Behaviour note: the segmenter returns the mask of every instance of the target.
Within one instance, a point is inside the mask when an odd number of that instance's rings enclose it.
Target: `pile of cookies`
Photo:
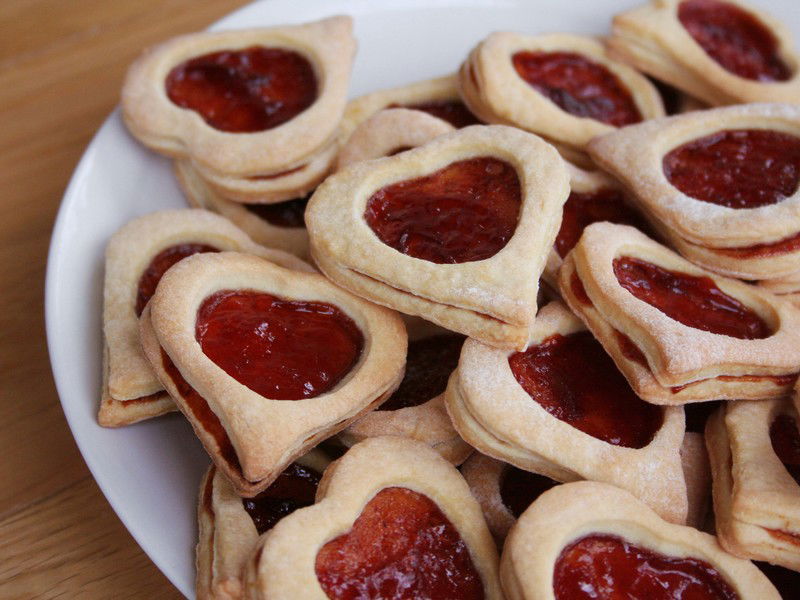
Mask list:
[[[478,43],[452,75],[346,100],[355,46],[349,17],[333,17],[305,25],[180,36],[144,53],[131,67],[121,96],[125,123],[141,144],[170,157],[191,209],[156,212],[129,223],[111,238],[106,252],[103,385],[98,422],[116,428],[180,409],[213,461],[198,489],[197,597],[201,598],[399,598],[462,599],[692,598],[795,599],[800,588],[800,454],[797,382],[800,366],[800,60],[785,29],[767,15],[732,0],[656,0],[616,17],[604,42],[576,35],[493,33]]]

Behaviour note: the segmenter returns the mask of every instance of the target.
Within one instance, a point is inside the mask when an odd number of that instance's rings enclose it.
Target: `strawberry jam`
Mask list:
[[[504,247],[515,231],[521,204],[521,186],[516,171],[510,164],[496,158],[482,157],[455,162],[429,175],[392,184],[379,190],[368,200],[364,218],[381,241],[406,255],[436,263],[461,263],[483,260],[493,256]]]
[[[532,87],[566,112],[577,117],[590,118],[617,127],[642,121],[642,116],[631,95],[614,73],[601,64],[594,62],[579,54],[570,52],[543,52],[521,51],[514,54],[512,58],[513,65],[518,75]]]
[[[242,499],[243,507],[253,521],[259,535],[269,530],[283,518],[296,510],[313,504],[320,479],[320,475],[317,471],[295,462],[285,469],[271,485],[255,497]]]
[[[643,401],[633,392],[626,380],[597,340],[586,330],[564,336],[556,334],[522,352],[513,353],[508,359],[511,371],[524,390],[551,415],[592,436],[618,446],[641,448],[650,443],[663,421],[663,412],[661,408]]]
[[[728,248],[711,248],[712,251],[718,254],[740,259],[757,258],[765,258],[800,251],[800,233],[794,235],[775,242],[752,245],[752,246]]]
[[[697,276],[667,270],[652,263],[626,256],[614,259],[613,264],[614,272],[619,283],[634,296],[658,309],[672,319],[692,328],[742,339],[762,339],[771,335],[769,327],[754,311],[719,289],[713,280],[706,276]]]
[[[350,531],[326,543],[317,554],[315,569],[318,580],[328,597],[335,600],[392,600],[425,598],[431,600],[471,600],[484,598],[482,582],[465,543],[454,526],[434,502],[424,495],[403,487],[390,487],[380,491],[367,503]]]
[[[710,57],[728,71],[742,78],[766,82],[773,81],[784,81],[790,78],[791,71],[778,54],[778,41],[772,32],[754,16],[745,10],[733,4],[719,0],[685,0],[678,7],[678,18],[688,33]]]
[[[555,481],[545,476],[519,469],[511,465],[507,465],[502,472],[500,483],[500,495],[503,503],[513,515],[517,518],[544,492],[559,484]]]
[[[142,274],[138,284],[135,308],[136,316],[140,316],[156,289],[159,282],[166,271],[175,264],[184,258],[197,253],[218,252],[217,248],[209,245],[196,243],[186,243],[168,247],[155,256]]]
[[[290,228],[305,228],[304,215],[310,194],[304,197],[271,204],[248,204],[244,205],[247,210],[267,222],[277,227]]]
[[[564,205],[561,225],[555,244],[558,255],[563,258],[578,242],[585,228],[592,223],[606,221],[613,223],[631,225],[637,227],[641,230],[646,231],[646,226],[640,215],[625,202],[621,192],[610,188],[606,188],[593,192],[582,193],[572,192]]]
[[[457,365],[465,336],[455,334],[442,334],[409,342],[404,378],[400,385],[387,402],[382,405],[379,410],[395,410],[403,408],[417,406],[443,393],[446,389],[449,376]]]
[[[796,192],[800,181],[800,138],[786,133],[760,129],[723,130],[694,140],[677,147],[664,156],[662,164],[664,174],[671,184],[686,195],[701,201],[736,209],[756,208],[778,203]]]
[[[320,302],[286,300],[259,291],[219,291],[205,299],[198,310],[196,325],[196,338],[205,354],[233,378],[264,397],[277,400],[295,400],[315,397],[332,389],[349,373],[360,357],[364,342],[363,335],[351,318],[334,305]]]
[[[312,64],[299,53],[286,49],[255,46],[241,50],[225,50],[196,57],[175,66],[166,77],[166,92],[171,101],[180,107],[194,110],[212,127],[222,131],[236,133],[264,131],[278,126],[290,120],[313,104],[317,97],[317,81]]]
[[[783,414],[777,416],[772,423],[770,427],[770,436],[773,449],[775,453],[784,465],[791,476],[800,484],[800,432],[798,432],[797,422],[794,418],[788,415]]]
[[[433,101],[411,104],[392,104],[387,108],[404,108],[422,111],[445,121],[457,128],[462,128],[471,125],[480,124],[480,121],[472,114],[464,103],[459,100],[443,100],[439,101]]]
[[[556,561],[553,577],[554,594],[557,600],[565,600],[633,598],[653,600],[734,600],[740,597],[712,565],[700,559],[671,557],[636,546],[616,536],[596,533],[582,538],[565,547]]]

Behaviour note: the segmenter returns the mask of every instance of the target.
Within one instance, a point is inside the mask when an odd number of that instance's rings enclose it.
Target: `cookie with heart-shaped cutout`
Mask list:
[[[407,314],[418,315],[448,329],[503,347],[524,347],[528,325],[535,316],[538,281],[559,226],[562,206],[568,195],[568,174],[562,160],[550,146],[532,134],[504,126],[472,126],[437,138],[423,146],[386,158],[358,163],[328,178],[311,197],[306,214],[312,256],[323,272],[335,282],[360,295]]]
[[[241,495],[252,497],[267,487],[290,462],[385,400],[402,379],[407,340],[402,321],[395,313],[357,298],[314,273],[292,272],[252,256],[226,252],[188,257],[164,276],[140,321],[143,349],[156,374],[189,420],[213,460]]]
[[[309,158],[334,141],[345,104],[355,46],[351,17],[337,16],[308,24],[245,30],[195,33],[174,38],[147,51],[130,67],[122,91],[122,112],[125,123],[136,138],[154,150],[175,157],[190,157],[200,169],[224,177],[258,177],[279,175],[307,164]]]
[[[187,256],[200,252],[236,251],[249,253],[288,268],[302,270],[313,270],[309,265],[287,253],[258,245],[243,232],[226,220],[205,210],[166,210],[149,214],[131,221],[112,236],[106,249],[103,322],[104,338],[104,372],[98,421],[103,426],[115,427],[129,424],[175,410],[174,404],[153,372],[141,349],[138,319],[155,290],[163,274],[174,264]]]
[[[262,537],[245,569],[246,599],[251,600],[265,598],[278,599],[402,598],[454,599],[498,599],[502,598],[497,573],[497,551],[478,504],[458,471],[429,447],[417,441],[399,437],[376,437],[357,444],[325,471],[314,506],[296,511]]]
[[[664,521],[646,505],[624,490],[597,482],[575,482],[559,486],[542,494],[518,520],[507,537],[501,561],[501,580],[507,600],[610,598],[645,598],[655,600],[678,598],[707,598],[780,600],[781,596],[766,577],[754,564],[724,552],[713,535]]]

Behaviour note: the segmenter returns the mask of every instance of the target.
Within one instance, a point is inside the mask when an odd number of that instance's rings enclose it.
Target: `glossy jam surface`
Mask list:
[[[778,54],[778,42],[773,33],[757,18],[745,10],[730,3],[719,0],[685,0],[678,6],[678,18],[686,30],[710,57],[728,71],[742,78],[766,82],[773,81],[786,81],[791,75],[791,71]]]
[[[792,252],[796,252],[800,250],[800,233],[775,242],[736,248],[712,248],[715,253],[742,259],[751,258],[767,258],[772,256],[776,256]]]
[[[218,252],[218,249],[210,245],[194,243],[186,243],[168,247],[155,256],[142,274],[138,283],[135,311],[137,316],[140,316],[156,289],[159,282],[166,271],[175,264],[184,258],[197,253]]]
[[[212,128],[227,132],[238,133],[263,131],[276,127],[290,120],[313,104],[317,97],[317,81],[312,64],[299,53],[286,49],[255,46],[238,51],[226,50],[195,57],[174,67],[166,77],[166,91],[170,100],[178,106],[196,111]]]
[[[616,536],[604,534],[593,534],[580,539],[564,548],[556,561],[553,578],[554,593],[557,600],[602,599],[693,600],[734,600],[740,597],[712,565],[700,559],[671,557],[636,546]]]
[[[790,600],[795,599],[800,588],[800,573],[798,572],[764,562],[753,562],[767,577],[776,588],[780,594],[783,600]]]
[[[455,127],[460,128],[476,124],[480,124],[480,121],[472,114],[464,103],[458,100],[444,101],[434,101],[402,105],[391,105],[390,107],[399,107],[423,111],[431,115],[446,121]]]
[[[436,263],[460,263],[483,260],[493,256],[504,247],[515,231],[521,204],[521,185],[515,169],[509,163],[490,157],[482,157],[455,162],[429,175],[392,184],[379,190],[368,200],[364,218],[381,241],[406,255]]]
[[[614,273],[621,286],[639,299],[653,306],[671,318],[687,326],[717,334],[743,339],[761,339],[767,337],[772,333],[766,323],[751,309],[719,289],[711,278],[667,270],[657,265],[637,258],[624,256],[613,260]]]
[[[627,205],[621,191],[607,188],[592,192],[585,193],[571,192],[563,208],[562,220],[560,228],[555,244],[556,251],[562,258],[577,244],[585,228],[592,223],[604,221],[635,226],[644,231],[648,229],[638,213]]]
[[[443,393],[446,389],[448,378],[457,365],[465,336],[453,334],[442,334],[409,342],[405,375],[399,387],[379,410],[393,410],[420,405]]]
[[[503,471],[500,482],[500,495],[503,503],[514,516],[518,518],[542,493],[559,484],[559,483],[545,476],[519,469],[508,464]]]
[[[310,195],[309,196],[272,204],[244,204],[246,209],[263,220],[277,227],[290,228],[305,228],[304,215],[305,211]]]
[[[204,300],[198,311],[196,326],[196,338],[205,354],[233,378],[264,397],[279,400],[295,400],[315,397],[331,389],[348,374],[360,357],[364,342],[363,335],[351,318],[334,305],[320,302],[286,300],[265,293],[227,290],[215,293]]]
[[[591,118],[617,127],[642,121],[642,116],[630,93],[613,73],[603,65],[589,60],[580,54],[568,52],[543,52],[521,51],[513,54],[512,61],[517,74],[531,86],[566,112],[577,117]]]
[[[778,203],[796,192],[800,178],[800,137],[780,132],[760,129],[724,130],[694,140],[677,147],[664,156],[662,165],[664,174],[670,183],[686,195],[701,201],[736,209],[749,209]]]
[[[223,459],[235,469],[241,471],[238,456],[228,435],[219,419],[202,396],[187,382],[166,352],[162,348],[161,353],[162,365],[165,371],[177,389],[178,393],[183,399],[192,415],[204,430],[213,437]]]
[[[795,419],[789,415],[781,414],[775,418],[770,427],[770,437],[774,451],[792,477],[800,484],[800,433]]]
[[[663,413],[661,408],[643,401],[632,391],[627,381],[601,346],[587,330],[563,336],[556,334],[522,352],[513,353],[508,359],[511,371],[524,390],[550,414],[587,434],[615,445],[641,449],[651,441],[663,422]]]
[[[242,502],[245,510],[251,518],[259,534],[269,530],[283,518],[300,508],[312,505],[315,500],[316,491],[321,477],[317,471],[295,462],[286,468],[270,486],[253,498],[243,498]]]
[[[484,598],[482,582],[465,543],[456,529],[435,503],[426,496],[406,488],[392,487],[381,490],[367,503],[350,531],[326,543],[317,554],[315,569],[318,580],[329,598],[337,600],[388,600],[413,599],[446,600],[450,599],[471,600]]]

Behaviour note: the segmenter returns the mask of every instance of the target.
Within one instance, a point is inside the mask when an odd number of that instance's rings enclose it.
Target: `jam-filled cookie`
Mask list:
[[[685,523],[687,515],[687,489],[682,469],[680,452],[685,430],[684,414],[680,407],[662,407],[647,403],[636,395],[600,344],[562,304],[553,302],[540,311],[531,329],[527,348],[519,352],[496,349],[469,338],[465,343],[458,368],[451,377],[445,396],[446,406],[456,428],[463,438],[482,453],[559,481],[586,479],[608,482],[629,490],[669,521]]]
[[[177,262],[194,253],[233,251],[250,253],[290,269],[311,270],[309,265],[285,252],[266,248],[255,243],[244,233],[225,219],[204,210],[166,210],[147,215],[131,221],[111,237],[106,250],[103,323],[104,337],[104,374],[98,418],[100,425],[114,427],[129,424],[175,410],[174,404],[153,372],[141,349],[138,320],[164,273]]]
[[[595,223],[586,228],[580,241],[567,257],[559,273],[561,295],[603,345],[639,396],[655,404],[679,404],[720,399],[761,399],[785,395],[795,383],[800,366],[800,312],[791,303],[754,286],[713,274],[691,263],[629,226]]]
[[[782,278],[766,280],[758,282],[758,286],[774,294],[782,297],[790,301],[800,309],[800,273],[795,273]]]
[[[484,121],[517,126],[573,150],[581,151],[591,138],[623,126],[664,115],[663,105],[659,93],[650,81],[633,69],[608,57],[601,43],[592,38],[565,34],[530,36],[499,31],[490,35],[473,49],[460,69],[459,78],[462,95],[469,108]]]
[[[445,76],[388,89],[380,90],[358,97],[348,103],[341,124],[341,140],[346,141],[358,127],[371,117],[384,109],[400,108],[422,112],[455,128],[459,128],[482,123],[476,116],[471,113],[461,99],[457,77],[453,75]]]
[[[717,533],[724,548],[737,556],[765,561],[800,571],[800,438],[798,414],[789,398],[775,400],[731,402],[712,416],[707,425],[706,436],[713,474],[713,494]]]
[[[355,46],[350,17],[338,16],[302,25],[246,30],[195,33],[174,38],[144,53],[130,68],[122,92],[122,110],[125,123],[136,138],[156,151],[175,157],[189,157],[203,173],[236,178],[275,176],[308,164],[309,159],[334,141],[345,104]]]
[[[246,599],[346,599],[425,598],[429,600],[502,599],[497,570],[497,551],[478,504],[458,471],[426,445],[406,438],[379,437],[360,442],[327,469],[319,487],[316,505],[295,512],[281,521],[268,535],[262,537],[245,569]]]
[[[269,487],[253,498],[242,498],[235,491],[225,476],[212,465],[203,479],[198,500],[198,528],[196,593],[199,600],[229,600],[242,598],[243,589],[241,578],[242,570],[260,535],[270,530],[280,520],[297,509],[313,504],[321,477],[330,460],[323,451],[315,449],[288,466]]]
[[[395,392],[379,407],[351,425],[338,436],[344,443],[351,445],[369,437],[392,435],[403,436],[418,440],[430,446],[451,463],[457,465],[461,464],[472,451],[472,447],[462,440],[454,428],[446,411],[442,396],[446,388],[449,375],[457,366],[462,346],[464,342],[464,336],[422,322],[418,326],[408,327],[409,341],[404,378]]]
[[[403,108],[383,109],[359,125],[342,147],[337,160],[337,169],[342,169],[355,162],[388,156],[422,145],[441,135],[454,131],[455,127],[443,119],[431,115],[423,111]]]
[[[347,293],[316,274],[289,271],[252,256],[229,252],[194,256],[182,261],[166,274],[140,320],[143,349],[156,374],[189,420],[217,467],[229,478],[238,493],[249,498],[264,490],[288,464],[322,440],[345,428],[348,424],[384,401],[401,382],[406,350],[406,332],[398,315]]]
[[[521,517],[509,533],[501,561],[501,580],[507,600],[573,600],[605,598],[631,598],[653,600],[672,600],[676,598],[763,600],[780,600],[779,593],[755,565],[725,552],[713,536],[688,527],[665,522],[648,507],[625,490],[595,482],[576,482],[559,486],[544,493]]]
[[[751,280],[780,278],[800,271],[800,130],[800,106],[757,104],[699,111],[635,126],[594,139],[588,148],[592,158],[604,169],[620,180],[629,190],[632,198],[650,218],[655,228],[686,258],[704,267],[729,276]]]
[[[569,177],[563,161],[550,146],[534,135],[505,126],[473,126],[439,137],[425,145],[384,159],[358,163],[328,178],[313,195],[306,214],[312,256],[323,272],[337,283],[369,299],[411,315],[418,315],[444,327],[501,347],[523,347],[527,338],[527,329],[535,314],[538,279],[558,230],[562,206],[569,193]]]
[[[796,74],[800,56],[794,51],[791,33],[785,25],[763,12],[736,0],[651,0],[644,5],[614,17],[612,35],[608,43],[612,55],[710,105],[718,105],[770,101],[794,103],[800,101],[800,80]]]
[[[213,190],[203,178],[199,176],[188,160],[175,160],[174,171],[189,204],[198,208],[204,208],[218,213],[231,221],[248,234],[254,241],[267,247],[276,248],[289,252],[303,259],[308,258],[308,238],[304,218],[305,210],[310,194],[272,204],[244,204],[228,200]]]

